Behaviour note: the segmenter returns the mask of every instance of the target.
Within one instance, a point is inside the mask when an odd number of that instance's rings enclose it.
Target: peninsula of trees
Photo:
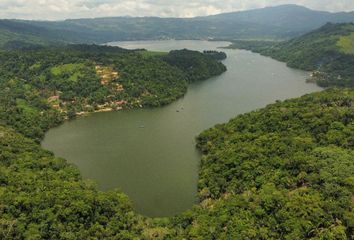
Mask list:
[[[127,50],[116,47],[111,47],[92,45],[71,45],[60,47],[42,47],[29,50],[0,51],[0,119],[2,123],[10,126],[26,136],[34,139],[40,140],[48,129],[59,124],[65,119],[92,112],[141,107],[156,107],[170,103],[185,94],[189,83],[206,79],[224,72],[226,68],[222,63],[205,54],[196,51],[184,50],[156,54],[143,50]]]

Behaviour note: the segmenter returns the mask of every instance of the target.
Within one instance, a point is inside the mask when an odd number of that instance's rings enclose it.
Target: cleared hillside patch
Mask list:
[[[348,36],[343,36],[338,40],[337,45],[343,53],[350,54],[354,54],[354,33],[353,33]]]
[[[58,76],[65,75],[70,76],[69,79],[69,80],[73,81],[77,81],[80,76],[83,76],[83,73],[85,68],[84,64],[80,63],[71,63],[69,64],[65,64],[57,66],[51,68],[51,72],[54,76]]]

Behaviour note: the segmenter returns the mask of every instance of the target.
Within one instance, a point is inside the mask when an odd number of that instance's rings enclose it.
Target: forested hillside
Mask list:
[[[57,158],[51,153],[40,148],[38,144],[8,128],[0,126],[0,239],[6,240],[25,239],[127,239],[136,239],[141,233],[138,216],[133,211],[129,199],[123,194],[117,191],[107,192],[98,192],[94,183],[82,180],[78,168],[70,165],[63,159]]]
[[[4,239],[191,239],[351,239],[354,227],[353,221],[354,167],[354,89],[330,89],[319,93],[310,94],[298,99],[288,100],[270,105],[263,109],[238,116],[226,124],[218,125],[202,133],[197,139],[199,148],[203,154],[200,171],[199,192],[200,204],[185,213],[170,219],[150,219],[139,216],[133,212],[128,198],[120,192],[99,192],[93,183],[81,179],[78,169],[39,147],[36,143],[7,127],[0,127],[0,237]]]
[[[197,80],[203,80],[222,73],[227,69],[222,63],[203,53],[186,50],[170,52],[158,55],[150,54],[144,50],[132,51],[114,47],[108,47],[93,45],[71,45],[62,47],[49,47],[25,51],[0,51],[0,120],[5,124],[10,125],[24,135],[38,140],[42,137],[45,131],[66,119],[96,111],[109,111],[118,109],[144,107],[156,107],[170,103],[186,93],[188,83]],[[181,58],[193,58],[182,67],[178,64]],[[193,69],[192,73],[189,69]]]
[[[131,17],[116,17],[85,19],[71,19],[63,21],[34,21],[12,20],[0,20],[0,47],[14,48],[19,46],[31,44],[66,43],[104,43],[112,41],[125,40],[178,39],[259,39],[288,39],[295,36],[298,36],[321,26],[328,22],[339,23],[354,22],[354,12],[346,12],[334,13],[312,10],[301,6],[293,5],[283,5],[279,6],[237,12],[225,13],[212,16],[189,18]]]
[[[353,203],[354,185],[354,89],[331,89],[318,93],[310,94],[298,99],[288,100],[270,105],[263,109],[239,116],[225,124],[218,125],[202,133],[197,139],[198,147],[202,152],[199,186],[200,205],[173,221],[173,227],[180,231],[178,235],[187,239],[352,239],[354,227]]]
[[[251,50],[287,63],[288,66],[314,72],[312,80],[317,82],[320,86],[327,87],[329,86],[354,87],[354,24],[333,24],[329,23],[319,29],[294,39],[288,41],[282,42],[242,41],[235,41],[231,47]]]
[[[15,20],[0,20],[0,49],[12,49],[35,48],[39,46],[54,44],[59,45],[68,41],[63,40],[61,36],[65,33],[65,31],[61,32],[51,30],[33,25],[29,22],[23,22]],[[70,33],[74,36],[76,34]]]
[[[222,60],[226,58],[226,53],[218,53],[224,56],[220,59],[220,57],[216,57],[216,52],[212,53],[205,50],[203,54],[196,51],[192,51],[185,49],[181,50],[173,50],[167,55],[162,58],[163,60],[171,65],[183,70],[183,71],[187,73],[187,77],[189,82],[193,82],[198,81],[209,78],[211,76],[215,76],[226,70],[225,67],[220,64],[214,64],[216,60]],[[200,59],[205,59],[204,62]],[[206,59],[204,56],[208,56]]]
[[[285,62],[292,67],[313,71],[313,78],[321,86],[340,86],[294,99],[279,101],[264,108],[238,116],[224,124],[219,124],[201,133],[196,139],[201,155],[198,188],[198,203],[191,209],[174,217],[153,219],[141,216],[134,212],[129,198],[119,190],[101,192],[93,181],[83,180],[77,167],[41,148],[39,144],[46,131],[68,119],[94,112],[161,106],[172,102],[185,94],[189,83],[206,79],[224,72],[227,68],[219,61],[226,57],[225,53],[213,51],[200,52],[183,50],[160,53],[94,45],[63,45],[69,42],[104,42],[118,40],[169,38],[205,38],[209,37],[282,39],[297,35],[320,25],[329,19],[335,22],[351,21],[353,13],[337,13],[316,12],[297,6],[286,6],[189,19],[123,18],[83,19],[54,22],[40,22],[9,20],[0,20],[0,239],[9,240],[36,239],[197,239],[204,240],[227,239],[274,239],[349,240],[354,238],[354,89],[345,87],[354,87],[354,24],[328,24],[319,29],[292,40],[282,42],[236,41],[232,47],[249,49]],[[294,19],[293,11],[308,25]],[[273,19],[283,18],[283,25]]]

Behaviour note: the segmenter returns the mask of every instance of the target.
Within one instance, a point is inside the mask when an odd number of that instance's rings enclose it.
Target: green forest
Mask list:
[[[83,180],[77,168],[40,147],[39,142],[49,128],[56,126],[68,119],[95,111],[109,111],[132,108],[157,107],[170,103],[185,94],[189,83],[206,79],[225,72],[227,67],[209,55],[194,51],[185,50],[168,53],[156,53],[143,50],[126,50],[122,48],[92,45],[71,45],[55,47],[51,46],[31,46],[27,49],[0,51],[0,208],[0,239],[139,239],[146,226],[142,218],[133,212],[131,204],[127,196],[120,192],[99,192],[93,182]]]
[[[178,220],[192,225],[185,225],[184,235],[188,239],[351,239],[354,228],[353,199],[354,187],[353,183],[354,169],[354,89],[330,89],[319,93],[308,94],[298,99],[287,100],[270,105],[263,109],[239,116],[229,122],[205,131],[197,137],[198,147],[202,152],[199,188],[200,206]],[[177,222],[175,226],[184,226]]]
[[[319,93],[309,94],[297,99],[288,100],[270,105],[263,109],[239,116],[228,123],[216,126],[202,133],[197,139],[198,147],[203,154],[201,161],[200,178],[198,186],[200,203],[192,209],[176,217],[163,219],[153,219],[145,218],[134,213],[130,201],[123,193],[115,191],[105,192],[98,191],[94,183],[82,179],[78,168],[44,150],[34,141],[16,132],[9,126],[0,127],[0,236],[4,239],[350,239],[354,226],[353,202],[352,197],[354,193],[354,113],[353,109],[354,97],[354,89],[330,89]]]
[[[222,74],[227,70],[220,60],[226,59],[226,54],[216,51],[197,52],[184,49],[167,53],[151,52],[142,49],[128,50],[117,47],[93,45],[62,45],[52,46],[40,43],[34,37],[22,43],[23,36],[16,35],[20,41],[6,41],[7,48],[0,50],[0,239],[9,240],[36,239],[101,239],[122,240],[159,239],[163,240],[180,239],[210,240],[247,239],[275,239],[348,240],[353,238],[354,226],[354,93],[353,84],[353,24],[328,24],[320,29],[286,42],[235,41],[232,47],[249,49],[285,62],[292,67],[313,71],[315,79],[320,86],[338,86],[344,88],[330,88],[321,92],[309,94],[299,98],[276,102],[258,110],[238,116],[224,124],[219,124],[203,132],[195,138],[201,155],[198,186],[198,202],[192,209],[171,218],[147,218],[136,213],[129,198],[121,191],[100,191],[93,181],[83,179],[78,168],[65,160],[42,148],[39,143],[47,130],[73,118],[95,112],[120,110],[124,109],[158,107],[171,103],[186,93],[188,84]],[[8,38],[13,39],[12,33],[8,33]]]
[[[334,86],[345,87],[354,87],[354,52],[353,48],[354,40],[354,24],[350,23],[346,24],[335,24],[329,23],[319,29],[306,34],[300,37],[284,42],[260,41],[234,41],[230,47],[251,50],[266,56],[269,56],[280,61],[286,62],[289,67],[296,68],[308,71],[313,71],[312,79],[308,81],[315,81],[319,86],[326,87]]]
[[[32,50],[0,51],[0,121],[4,124],[9,125],[26,136],[39,141],[48,129],[59,124],[66,119],[96,111],[107,111],[120,109],[163,106],[186,94],[188,83],[206,79],[226,71],[226,67],[222,63],[203,53],[187,50],[175,51],[164,54],[150,54],[146,51],[131,51],[115,47],[106,47],[94,45],[73,45],[62,47],[45,47]]]

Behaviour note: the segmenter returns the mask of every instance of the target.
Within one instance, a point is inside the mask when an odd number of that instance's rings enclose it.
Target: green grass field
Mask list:
[[[37,113],[38,111],[37,109],[31,106],[23,99],[16,99],[16,104],[19,109],[24,113],[22,114],[28,115],[32,115]]]
[[[70,75],[69,79],[72,81],[77,81],[79,77],[83,75],[83,73],[82,73],[85,67],[84,64],[79,63],[77,64],[67,64],[56,66],[51,68],[51,73],[55,76],[59,76],[65,74],[66,74]]]
[[[352,35],[347,36],[343,36],[338,40],[337,45],[343,53],[350,54],[354,54],[354,33],[350,34]]]

